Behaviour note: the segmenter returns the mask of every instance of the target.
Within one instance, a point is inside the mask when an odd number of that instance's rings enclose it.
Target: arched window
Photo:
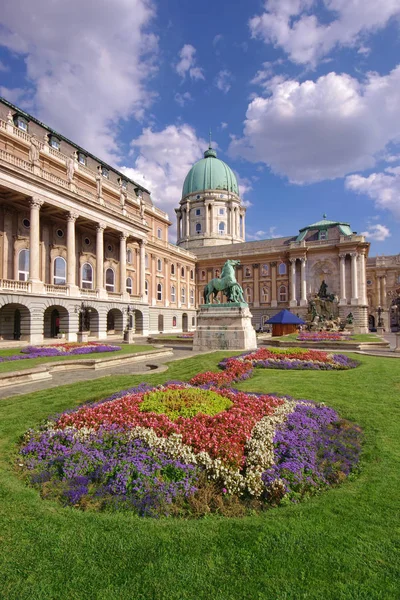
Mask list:
[[[53,285],[66,285],[66,260],[62,257],[56,257],[54,261],[53,270]]]
[[[193,280],[194,280],[194,271],[192,268],[190,271],[190,279]]]
[[[160,283],[158,284],[157,285],[157,299],[158,301],[162,301],[162,284]]]
[[[175,275],[175,264],[173,263],[171,263],[171,275]]]
[[[171,302],[175,303],[176,301],[176,290],[175,286],[171,286]]]
[[[248,286],[245,290],[246,301],[247,303],[251,303],[252,301],[252,289],[249,287]]]
[[[279,276],[280,275],[285,275],[287,271],[287,268],[285,263],[280,263],[278,269]]]
[[[162,239],[162,232],[161,228],[158,228],[157,231],[157,237],[158,239]]]
[[[145,268],[148,269],[149,265],[149,259],[148,254],[145,254]]]
[[[181,303],[184,304],[186,303],[186,288],[182,287],[181,290]]]
[[[131,296],[133,293],[133,281],[131,277],[128,277],[126,280],[126,290]]]
[[[175,327],[177,326],[177,317],[175,316],[173,316],[172,322],[172,326]]]
[[[106,269],[105,280],[106,285],[105,286],[107,291],[110,292],[114,292],[115,288],[115,274],[113,269],[111,268]]]
[[[249,267],[245,267],[245,277],[251,277],[251,268]]]
[[[222,236],[225,232],[225,224],[224,222],[220,222],[218,228],[220,236],[221,234]]]
[[[267,287],[263,287],[262,290],[262,302],[266,303],[269,302],[269,291]]]
[[[133,256],[132,251],[133,250],[129,249],[128,248],[126,256],[126,260],[128,264],[132,264],[132,260]]]
[[[29,250],[24,249],[19,252],[18,261],[18,281],[28,281],[29,277]]]
[[[185,269],[183,266],[181,269],[181,277],[185,277]]]
[[[162,261],[161,259],[157,259],[157,271],[160,271],[161,273],[162,269]]]
[[[201,223],[196,223],[195,229],[196,233],[201,233]]]
[[[244,216],[240,215],[240,236],[243,237],[244,237],[243,226],[243,217]]]
[[[283,285],[279,287],[279,301],[282,302],[287,302],[287,290],[286,286]]]
[[[148,296],[149,292],[149,284],[148,280],[145,280],[145,296]]]
[[[264,277],[268,276],[269,268],[268,269],[268,264],[263,264],[261,268],[261,276]]]
[[[193,306],[194,302],[194,290],[192,287],[190,290],[190,302]]]
[[[82,265],[81,286],[84,289],[93,289],[93,269],[91,264],[89,263],[85,263]]]

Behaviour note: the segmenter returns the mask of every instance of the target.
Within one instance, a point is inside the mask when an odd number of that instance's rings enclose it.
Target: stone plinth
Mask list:
[[[249,350],[257,348],[256,334],[251,322],[252,316],[246,303],[227,303],[223,304],[201,305],[198,311],[197,318],[197,327],[194,338],[193,345],[193,349],[197,351],[216,350]]]

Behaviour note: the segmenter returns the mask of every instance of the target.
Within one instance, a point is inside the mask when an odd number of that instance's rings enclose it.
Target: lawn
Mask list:
[[[0,373],[22,370],[51,362],[56,362],[72,360],[95,359],[115,357],[121,355],[130,354],[140,352],[144,352],[155,349],[154,346],[148,345],[120,344],[112,342],[111,345],[121,346],[121,350],[113,352],[99,352],[87,354],[49,357],[27,359],[0,363]],[[16,348],[12,349],[0,350],[0,356],[9,356],[19,354],[20,349]]]
[[[241,389],[284,394],[323,401],[362,426],[366,435],[361,472],[343,485],[300,504],[283,507],[241,519],[224,519],[215,515],[201,520],[141,519],[129,513],[116,514],[81,512],[42,499],[16,475],[13,463],[17,441],[22,433],[48,415],[87,401],[95,400],[140,382],[144,377],[117,376],[104,378],[0,401],[0,537],[1,551],[0,574],[0,597],[9,600],[82,599],[86,600],[197,599],[235,600],[340,599],[397,600],[400,596],[399,562],[400,378],[400,361],[377,357],[353,356],[362,362],[359,368],[346,371],[300,371],[256,370],[253,378],[240,384]],[[168,372],[146,376],[146,382],[161,383],[170,379],[187,379],[200,372],[216,368],[217,362],[228,354],[220,352],[172,363]]]

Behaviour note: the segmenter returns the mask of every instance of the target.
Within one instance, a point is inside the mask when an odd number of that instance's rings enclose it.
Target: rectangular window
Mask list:
[[[186,290],[187,289],[183,288],[181,290],[181,302],[183,305],[186,301]]]
[[[219,215],[224,215],[224,208],[219,208]]]
[[[196,216],[200,216],[201,214],[201,209],[196,209],[196,213],[195,211]]]
[[[103,167],[102,166],[101,172],[102,176],[108,179],[109,177],[109,172],[107,168]]]
[[[51,136],[49,141],[49,145],[53,148],[57,150],[60,150],[60,140],[54,136]]]
[[[78,162],[81,164],[86,166],[86,164],[87,160],[85,155],[83,153],[79,152],[78,155]]]

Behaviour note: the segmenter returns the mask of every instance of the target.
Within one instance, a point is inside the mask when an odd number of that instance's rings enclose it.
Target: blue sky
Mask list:
[[[228,1],[150,0],[35,0],[34,12],[30,0],[16,0],[3,6],[0,18],[0,94],[152,189],[153,201],[168,212],[173,221],[185,175],[207,146],[209,128],[219,156],[236,171],[247,208],[247,240],[294,234],[302,227],[321,218],[324,211],[330,219],[350,222],[355,231],[366,234],[371,244],[371,254],[394,254],[400,252],[400,0],[278,0],[235,2]]]

